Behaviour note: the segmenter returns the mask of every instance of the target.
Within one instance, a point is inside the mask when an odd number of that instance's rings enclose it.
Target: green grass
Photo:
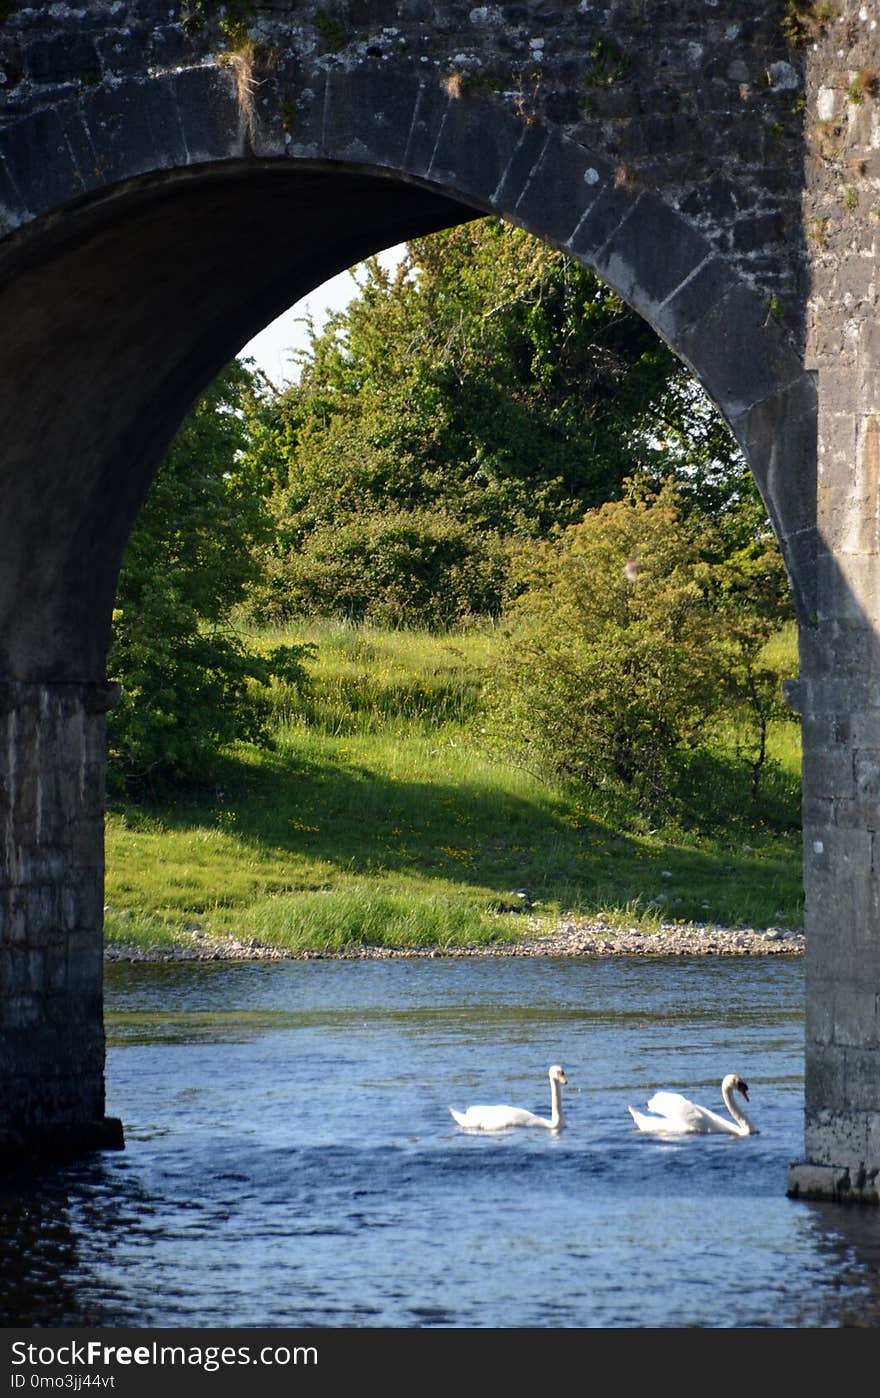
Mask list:
[[[745,806],[725,828],[698,835],[678,828],[646,828],[638,812],[588,798],[502,760],[486,747],[480,724],[480,678],[502,634],[489,629],[443,637],[324,624],[288,636],[256,637],[254,643],[313,642],[310,696],[278,685],[274,696],[277,745],[272,753],[242,746],[225,756],[209,789],[157,805],[112,804],[107,820],[107,940],[161,948],[188,939],[187,928],[218,937],[229,934],[295,950],[379,946],[437,946],[506,941],[554,925],[561,917],[605,915],[611,925],[656,926],[661,920],[755,926],[799,926],[802,919],[800,840],[791,794],[800,764],[795,724],[779,725],[772,740],[783,783],[759,814]],[[719,756],[711,780],[723,785],[727,770]]]

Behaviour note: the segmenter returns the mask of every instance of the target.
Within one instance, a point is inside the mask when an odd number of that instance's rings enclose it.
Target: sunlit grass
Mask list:
[[[187,939],[187,928],[212,936],[233,935],[293,949],[330,949],[364,945],[431,946],[494,941],[553,926],[561,917],[605,916],[610,925],[651,927],[662,921],[799,926],[802,916],[800,837],[794,822],[774,828],[757,814],[711,834],[646,826],[634,811],[572,791],[500,759],[484,746],[479,713],[480,676],[501,636],[493,628],[446,637],[328,625],[261,639],[261,643],[314,643],[308,704],[291,691],[278,703],[275,751],[238,748],[222,762],[210,787],[188,797],[150,807],[115,804],[107,815],[107,939],[159,946]],[[794,780],[800,763],[796,723],[775,725],[771,753]],[[792,807],[783,789],[779,808]]]

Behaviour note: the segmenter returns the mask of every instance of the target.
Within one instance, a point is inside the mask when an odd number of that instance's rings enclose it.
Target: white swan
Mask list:
[[[463,1128],[470,1130],[491,1131],[500,1131],[516,1127],[542,1127],[555,1131],[562,1129],[565,1123],[561,1102],[561,1085],[568,1083],[562,1065],[556,1064],[550,1067],[548,1074],[551,1088],[551,1117],[547,1119],[524,1109],[503,1105],[475,1105],[462,1112],[450,1106],[449,1110],[456,1123]]]
[[[629,1107],[629,1111],[638,1129],[644,1132],[672,1134],[697,1134],[724,1133],[740,1136],[757,1134],[757,1130],[732,1097],[735,1090],[748,1102],[748,1085],[737,1074],[731,1073],[724,1077],[721,1086],[722,1098],[731,1118],[727,1119],[715,1112],[694,1103],[682,1095],[663,1090],[653,1095],[647,1103],[648,1115]]]

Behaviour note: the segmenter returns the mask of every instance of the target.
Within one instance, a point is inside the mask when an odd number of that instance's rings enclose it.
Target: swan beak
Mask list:
[[[741,1081],[737,1085],[739,1091],[747,1102],[749,1101],[748,1090],[748,1085]]]
[[[568,1080],[564,1072],[563,1072],[558,1075],[558,1081],[563,1084],[567,1084]]]

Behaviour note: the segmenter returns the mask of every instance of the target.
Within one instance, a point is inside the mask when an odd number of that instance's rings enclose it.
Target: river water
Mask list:
[[[437,1328],[876,1327],[880,1324],[880,1211],[823,1206],[785,1198],[786,1166],[803,1155],[803,962],[798,958],[506,959],[116,964],[107,967],[108,1112],[124,1118],[127,1149],[6,1179],[0,1185],[0,1324],[12,1326]],[[720,1078],[730,1070],[747,1079],[757,1136],[657,1140],[637,1133],[626,1110],[664,1085],[720,1110]],[[456,1128],[446,1106],[503,1101],[549,1113],[548,1065],[565,1064],[567,1129],[478,1136]]]

